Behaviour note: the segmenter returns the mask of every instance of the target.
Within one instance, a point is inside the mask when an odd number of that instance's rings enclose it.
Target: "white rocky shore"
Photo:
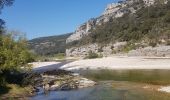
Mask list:
[[[165,69],[170,70],[170,57],[135,57],[119,56],[115,56],[113,57],[108,57],[93,59],[80,59],[66,64],[59,67],[60,69],[65,70],[71,71],[78,70],[95,69],[93,70],[107,69],[120,70],[137,69],[150,69],[148,70],[157,69]],[[76,76],[73,78],[73,82],[70,83],[68,84],[74,87],[74,85],[75,84],[78,84],[76,85],[79,89],[80,88],[90,87],[96,84],[95,82],[88,79],[82,77],[77,74],[74,73],[73,76]],[[61,63],[62,62],[35,62],[30,64],[34,65],[33,66],[33,69],[44,67],[47,67],[53,65],[57,65]],[[163,86],[157,89],[158,91],[163,92],[170,93],[170,86]],[[49,89],[53,90],[58,88],[58,87],[60,83],[56,82],[56,83],[50,86]],[[75,83],[73,84],[71,83]]]
[[[31,62],[33,63],[28,63],[34,68],[32,69],[39,68],[52,65],[61,63],[59,62]]]
[[[61,69],[68,70],[72,70],[89,69],[124,69],[122,70],[131,69],[170,69],[170,58],[166,57],[103,57],[105,58],[90,59],[82,60],[78,60],[74,62],[70,63],[67,64],[61,67]]]
[[[158,91],[170,93],[170,86],[165,86],[163,88],[162,86],[159,90],[158,88]]]
[[[62,62],[35,62],[31,63],[29,63],[33,68],[34,69],[32,70],[45,68],[46,69],[41,72],[42,71],[34,71],[35,74],[31,74],[30,77],[33,77],[33,81],[36,93],[37,94],[47,93],[45,92],[47,91],[51,91],[66,90],[79,89],[84,88],[91,87],[97,84],[97,83],[89,79],[85,78],[77,73],[74,73],[72,72],[59,69],[58,67],[62,66]],[[53,70],[48,70],[51,69]],[[53,67],[55,68],[52,68]]]
[[[108,57],[93,59],[82,59],[75,61],[72,62],[59,67],[60,69],[69,70],[89,69],[126,69],[124,70],[129,69],[170,69],[170,57],[135,57],[119,56],[115,56],[113,57]],[[33,65],[33,69],[38,68],[51,66],[49,65],[56,65],[62,63],[60,62],[32,62],[34,63],[29,63]]]

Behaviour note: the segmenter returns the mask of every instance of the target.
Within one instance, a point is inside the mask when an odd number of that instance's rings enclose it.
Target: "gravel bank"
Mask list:
[[[70,63],[67,64],[61,67],[61,69],[70,70],[88,69],[170,69],[170,58],[147,57],[104,57],[106,58],[90,59],[84,60],[80,60]]]

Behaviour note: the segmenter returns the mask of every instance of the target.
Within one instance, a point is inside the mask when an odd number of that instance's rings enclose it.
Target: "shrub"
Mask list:
[[[131,50],[135,50],[137,48],[135,44],[131,43],[133,44],[129,43],[123,47],[120,51],[127,53]]]
[[[13,33],[11,34],[5,34],[2,36],[1,37],[0,54],[0,85],[3,85],[7,83],[18,84],[23,82],[21,81],[22,75],[20,73],[27,71],[30,67],[29,65],[28,67],[28,63],[34,61],[34,57],[30,51],[28,50],[27,45],[27,40],[25,40],[25,38],[19,35],[14,35]],[[24,66],[24,70],[23,68]]]
[[[103,57],[98,55],[98,54],[91,51],[89,51],[88,56],[84,58],[88,59],[92,59],[101,57]]]
[[[56,55],[57,59],[64,59],[65,58],[65,54],[63,53],[59,53],[57,54]]]
[[[157,45],[157,43],[155,42],[151,42],[150,41],[149,46],[156,47]]]
[[[170,46],[170,40],[168,40],[167,43],[168,46]]]

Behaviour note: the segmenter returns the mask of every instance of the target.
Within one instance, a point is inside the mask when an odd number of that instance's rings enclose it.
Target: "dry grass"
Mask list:
[[[27,97],[33,94],[31,93],[32,91],[32,87],[30,86],[26,87],[22,87],[14,84],[9,84],[5,87],[7,87],[6,90],[8,88],[9,89],[7,93],[3,94],[1,94],[0,100],[2,99],[3,100],[17,100],[15,99],[20,100],[27,100]]]

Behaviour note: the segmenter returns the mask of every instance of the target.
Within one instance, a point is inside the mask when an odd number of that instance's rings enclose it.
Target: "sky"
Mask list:
[[[14,4],[10,7],[5,7],[2,11],[1,15],[0,16],[4,21],[5,19],[7,29],[13,31],[13,30],[25,33],[28,39],[32,39],[34,38],[47,36],[58,35],[67,33],[72,32],[74,32],[76,28],[86,21],[91,18],[94,18],[100,16],[103,12],[107,4],[115,2],[117,2],[117,0],[15,0]]]

